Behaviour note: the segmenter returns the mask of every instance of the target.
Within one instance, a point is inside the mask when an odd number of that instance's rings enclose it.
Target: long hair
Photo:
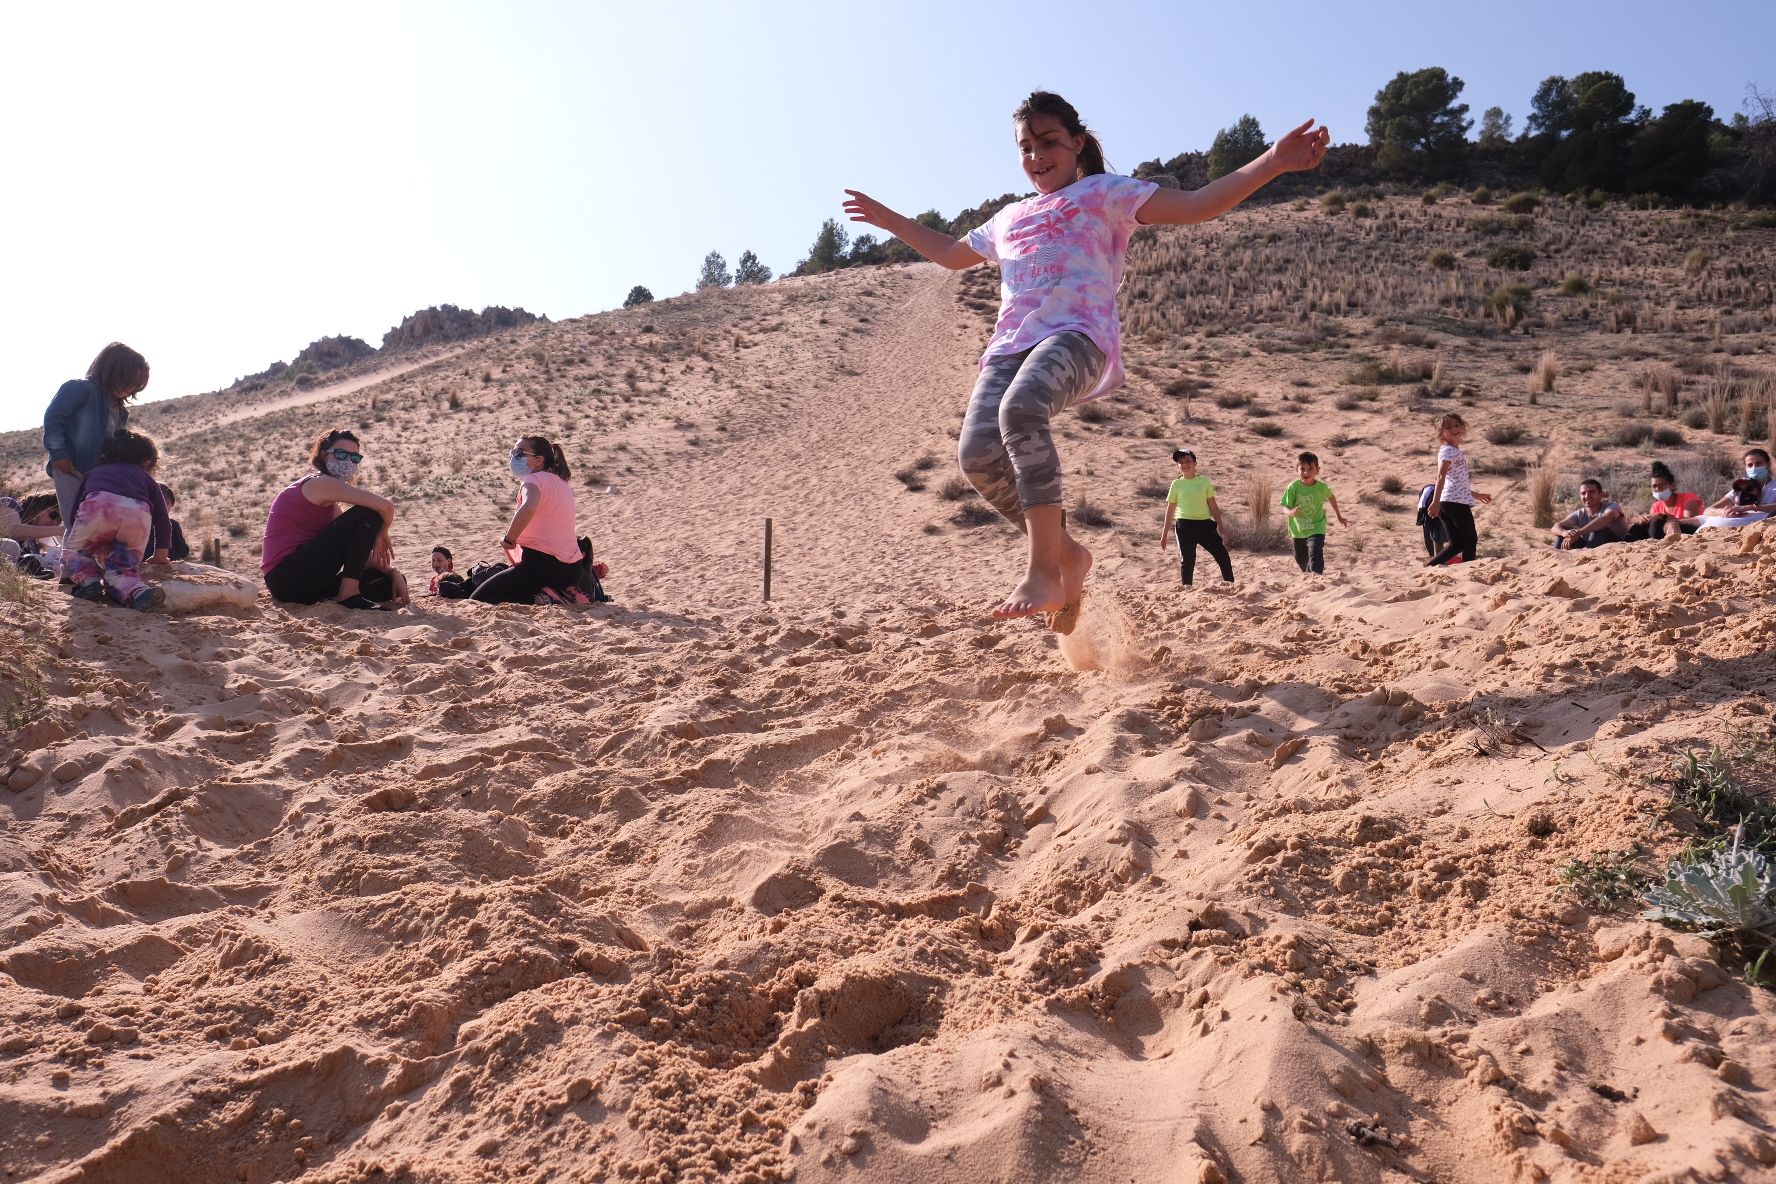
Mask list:
[[[1014,121],[1026,124],[1036,115],[1049,116],[1059,121],[1068,135],[1083,138],[1084,143],[1078,157],[1078,176],[1083,177],[1106,173],[1110,171],[1100,142],[1095,134],[1084,125],[1076,110],[1067,100],[1055,93],[1037,90],[1031,93],[1014,111]]]
[[[120,342],[112,342],[102,349],[88,368],[86,378],[108,394],[114,397],[127,399],[139,393],[148,383],[150,371],[148,364],[140,353]]]
[[[545,470],[566,481],[570,476],[570,467],[561,448],[556,444],[541,436],[526,436],[521,438],[522,443],[545,461]]]

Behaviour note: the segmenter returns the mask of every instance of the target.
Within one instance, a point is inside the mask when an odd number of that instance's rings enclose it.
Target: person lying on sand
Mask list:
[[[1578,508],[1550,528],[1555,550],[1588,549],[1624,540],[1629,532],[1629,524],[1619,503],[1605,500],[1601,482],[1594,478],[1585,478],[1580,485],[1580,504]]]
[[[395,558],[388,532],[395,514],[395,503],[354,484],[364,453],[355,433],[342,429],[321,434],[312,444],[310,462],[312,469],[278,494],[269,511],[262,545],[262,573],[272,598],[287,604],[313,604],[329,599],[345,608],[371,610],[408,604],[407,583],[394,566]]]
[[[1014,111],[1014,136],[1023,170],[1037,194],[1004,208],[961,241],[908,218],[859,191],[849,189],[844,208],[851,219],[882,228],[931,261],[956,271],[989,261],[1000,267],[1002,300],[996,328],[983,357],[959,438],[959,462],[966,478],[999,513],[1028,536],[1026,574],[991,614],[1000,619],[1046,614],[1054,631],[1068,634],[1075,626],[1092,555],[1065,530],[1059,458],[1049,423],[1058,412],[1112,392],[1123,380],[1116,298],[1130,236],[1141,225],[1199,223],[1229,211],[1278,175],[1319,166],[1330,136],[1310,120],[1290,132],[1257,159],[1195,191],[1170,190],[1110,172],[1100,144],[1070,103],[1052,92],[1035,91]]]

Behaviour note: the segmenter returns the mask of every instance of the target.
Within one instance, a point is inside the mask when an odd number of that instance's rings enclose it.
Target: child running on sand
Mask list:
[[[1298,566],[1303,573],[1323,574],[1327,505],[1331,507],[1341,527],[1349,527],[1329,486],[1318,480],[1319,459],[1315,453],[1303,451],[1298,458],[1298,478],[1285,488],[1281,502],[1286,511],[1288,529]]]
[[[1178,465],[1180,476],[1173,481],[1169,489],[1160,539],[1163,553],[1171,535],[1175,531],[1180,551],[1180,572],[1182,584],[1187,588],[1193,585],[1196,553],[1199,546],[1208,551],[1218,564],[1224,583],[1232,583],[1234,579],[1230,556],[1220,532],[1221,522],[1213,485],[1208,478],[1197,473],[1197,458],[1192,450],[1179,448],[1173,452],[1173,459]]]
[[[1465,421],[1459,414],[1451,412],[1442,417],[1438,430],[1438,471],[1432,498],[1426,509],[1427,516],[1444,522],[1449,534],[1449,542],[1426,562],[1426,566],[1447,565],[1459,555],[1462,562],[1472,562],[1477,556],[1477,532],[1473,515],[1474,504],[1490,503],[1491,495],[1471,490],[1469,468],[1466,456],[1460,447],[1467,428]]]
[[[1116,298],[1130,236],[1139,225],[1199,223],[1223,214],[1282,173],[1318,166],[1330,135],[1311,120],[1290,132],[1257,159],[1195,191],[1172,190],[1110,173],[1099,141],[1063,97],[1037,90],[1014,111],[1014,133],[1023,171],[1037,193],[1004,209],[960,240],[915,222],[857,190],[843,206],[852,219],[884,229],[933,262],[955,271],[989,261],[1001,270],[1001,308],[960,433],[959,458],[964,475],[993,507],[1028,536],[1028,563],[1024,577],[992,613],[998,619],[1047,614],[1055,632],[1072,632],[1092,559],[1090,552],[1067,534],[1062,506],[1061,467],[1049,423],[1056,413],[1113,391],[1123,380]]]
[[[73,520],[65,540],[63,554],[64,571],[73,584],[71,595],[103,604],[108,590],[113,598],[132,609],[147,610],[164,603],[163,591],[142,581],[138,570],[151,539],[159,541],[148,561],[159,565],[169,562],[166,546],[171,532],[164,497],[152,475],[159,457],[153,440],[132,431],[118,430],[100,445],[97,466],[87,471],[73,501]]]

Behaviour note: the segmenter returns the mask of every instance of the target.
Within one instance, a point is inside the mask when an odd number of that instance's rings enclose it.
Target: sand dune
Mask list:
[[[227,426],[263,448],[250,470],[188,493],[192,519],[214,531],[293,468],[285,444],[320,423],[364,415],[375,484],[405,489],[396,538],[413,576],[430,541],[495,538],[512,490],[486,463],[527,420],[573,440],[584,517],[615,567],[616,605],[554,612],[432,601],[388,618],[271,605],[156,617],[104,610],[35,586],[0,611],[42,633],[46,687],[0,770],[0,1160],[14,1177],[54,1181],[237,1180],[1654,1180],[1756,1178],[1774,1167],[1772,997],[1723,972],[1701,940],[1579,904],[1555,875],[1566,859],[1647,843],[1654,861],[1682,841],[1649,777],[1683,746],[1770,730],[1776,535],[1759,528],[1560,557],[1537,544],[1510,494],[1481,517],[1502,555],[1426,573],[1404,508],[1355,496],[1423,462],[1422,424],[1364,409],[1314,419],[1311,431],[1361,436],[1327,473],[1359,523],[1332,541],[1333,574],[1309,582],[1283,554],[1238,553],[1239,584],[1180,591],[1143,483],[1166,475],[1138,422],[1178,414],[1150,386],[1131,389],[1106,422],[1069,424],[1070,489],[1097,499],[1117,525],[1087,532],[1101,558],[1080,631],[1068,640],[982,614],[1015,574],[1015,535],[957,524],[938,493],[979,341],[953,276],[907,267],[774,285],[523,331],[326,404],[278,409]],[[1215,443],[1231,487],[1289,453],[1203,410],[1168,427]],[[777,600],[758,603],[757,527],[778,522]],[[1551,438],[1585,415],[1583,389],[1539,413]],[[1504,370],[1524,345],[1479,342],[1467,365]],[[544,370],[569,394],[548,407],[529,393]],[[1268,395],[1315,362],[1280,358]],[[916,492],[894,473],[933,456]]]

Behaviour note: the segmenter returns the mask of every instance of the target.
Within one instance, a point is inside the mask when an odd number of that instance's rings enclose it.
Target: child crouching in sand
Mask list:
[[[103,604],[107,593],[132,609],[149,610],[165,602],[163,591],[142,581],[138,570],[151,539],[161,541],[147,561],[157,564],[169,563],[166,545],[171,533],[165,499],[152,474],[158,462],[158,449],[149,437],[121,429],[101,443],[97,466],[87,472],[73,502],[73,520],[63,544],[64,572],[73,583],[72,596]]]
[[[999,619],[1047,614],[1056,633],[1072,632],[1093,556],[1065,530],[1060,463],[1049,423],[1054,414],[1112,392],[1123,381],[1116,299],[1130,237],[1138,226],[1205,222],[1233,208],[1282,173],[1317,167],[1330,137],[1311,120],[1290,132],[1256,160],[1196,191],[1173,190],[1110,173],[1098,138],[1085,127],[1074,107],[1058,95],[1037,90],[1014,111],[1014,136],[1023,170],[1037,194],[1005,208],[960,240],[925,226],[852,189],[844,208],[853,220],[881,227],[927,258],[953,271],[992,261],[1001,269],[1001,308],[960,433],[959,458],[964,475],[995,509],[1028,536],[1028,563],[1022,579],[992,612]]]

